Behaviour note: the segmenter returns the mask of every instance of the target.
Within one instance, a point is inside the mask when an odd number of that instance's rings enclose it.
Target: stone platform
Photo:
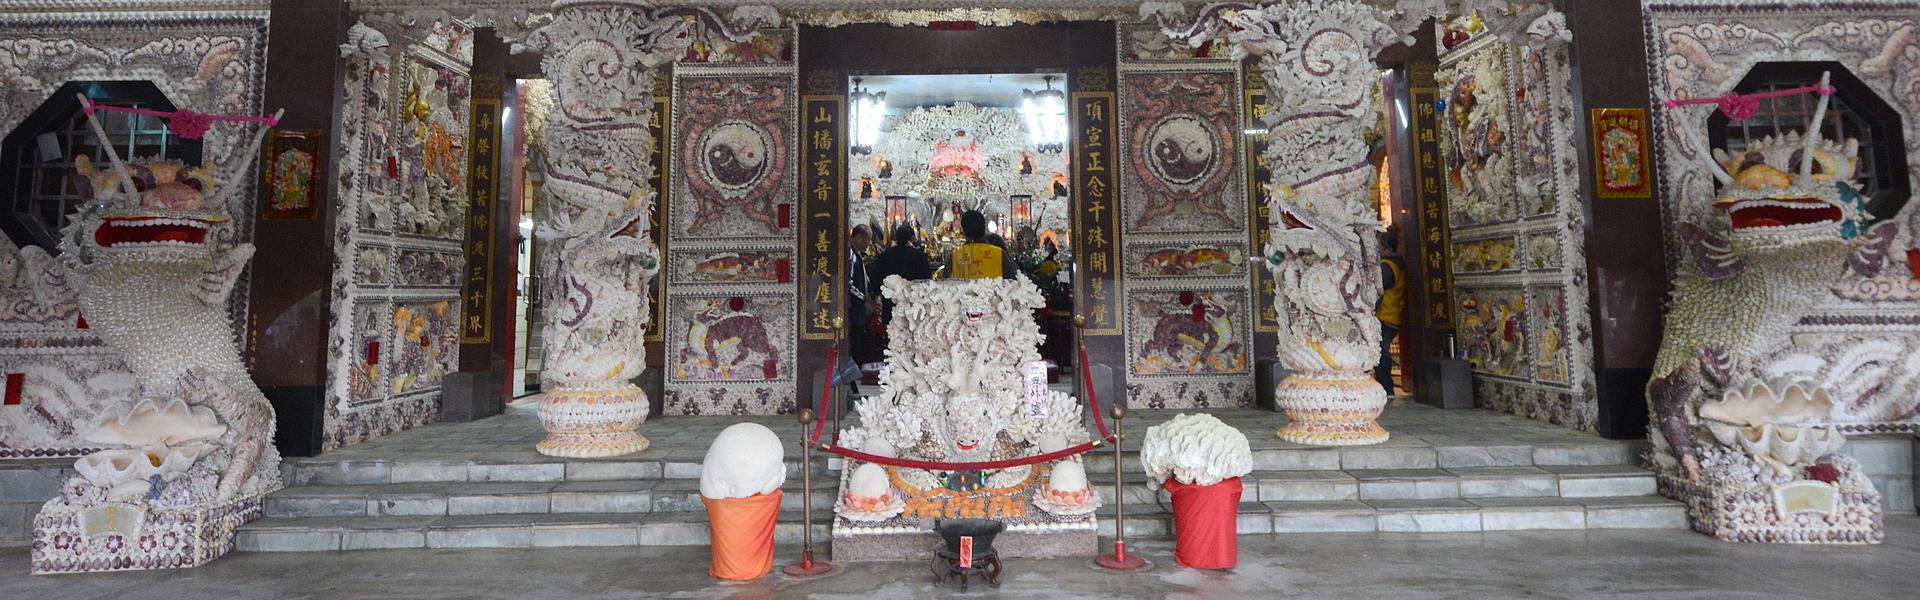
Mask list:
[[[658,418],[641,427],[654,445],[639,454],[603,459],[563,459],[540,455],[532,449],[543,436],[533,401],[511,404],[507,414],[471,423],[431,425],[308,458],[288,458],[282,468],[289,487],[267,498],[266,517],[240,528],[239,551],[306,551],[404,548],[706,545],[708,540],[706,517],[698,495],[699,464],[711,439],[724,427],[744,420],[761,423],[798,444],[802,427],[789,416]],[[1247,477],[1239,521],[1241,534],[1350,531],[1471,531],[1536,529],[1687,528],[1683,505],[1654,495],[1654,477],[1637,466],[1644,442],[1608,440],[1512,416],[1479,410],[1441,410],[1408,402],[1388,407],[1382,421],[1395,435],[1385,445],[1318,449],[1284,442],[1273,436],[1285,417],[1255,408],[1209,411],[1249,434],[1256,471]],[[1133,539],[1166,537],[1172,529],[1166,494],[1148,489],[1137,461],[1138,442],[1146,426],[1171,418],[1173,412],[1135,411],[1125,424],[1128,440],[1122,444],[1128,535]],[[816,545],[830,548],[833,501],[841,460],[815,453],[813,535]],[[799,456],[789,454],[790,470],[776,540],[796,544],[802,533]],[[1107,500],[1096,524],[1100,535],[1112,535],[1113,458],[1110,445],[1088,457],[1089,474]]]

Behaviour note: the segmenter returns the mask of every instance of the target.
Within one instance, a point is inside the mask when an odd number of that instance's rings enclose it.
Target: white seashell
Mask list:
[[[1084,469],[1078,462],[1064,461],[1057,464],[1053,469],[1048,482],[1048,489],[1064,492],[1075,492],[1088,488],[1088,479]]]
[[[879,498],[892,488],[885,471],[880,465],[873,463],[866,463],[857,468],[850,477],[847,485],[848,493],[858,498]]]
[[[700,489],[702,496],[713,499],[741,498],[770,493],[780,488],[787,476],[784,458],[784,447],[779,437],[766,426],[753,423],[738,423],[725,429],[717,435],[703,459]]]
[[[1727,391],[1720,400],[1703,404],[1698,412],[1706,428],[1721,445],[1739,448],[1750,454],[1767,457],[1789,465],[1809,464],[1840,449],[1846,438],[1830,420],[1835,408],[1828,389],[1783,380],[1770,383],[1755,379]]]
[[[133,502],[144,499],[152,487],[151,481],[137,479],[122,482],[111,487],[106,494],[108,500],[116,501]]]
[[[137,447],[182,445],[197,441],[217,438],[225,434],[227,428],[210,408],[202,406],[192,406],[180,398],[162,401],[147,399],[132,404],[111,406],[102,412],[98,425],[85,436],[89,442]]]
[[[195,446],[177,447],[155,447],[144,449],[105,450],[88,455],[75,462],[75,469],[88,481],[98,486],[112,486],[128,481],[144,481],[156,474],[167,480],[173,480],[186,472],[202,453],[203,448]]]
[[[1244,476],[1252,470],[1249,442],[1243,433],[1208,414],[1181,414],[1162,424],[1148,428],[1140,454],[1142,465],[1149,479],[1159,486],[1170,478],[1192,485],[1212,485],[1233,477]]]
[[[76,461],[75,468],[86,480],[98,486],[110,486],[129,480],[139,480],[142,464],[150,464],[145,453],[138,450],[104,450],[85,456]]]

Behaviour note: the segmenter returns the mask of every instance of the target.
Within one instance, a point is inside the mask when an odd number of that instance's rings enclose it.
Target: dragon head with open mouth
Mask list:
[[[86,156],[75,159],[81,195],[94,201],[71,227],[63,244],[73,251],[69,256],[80,266],[90,266],[101,261],[156,263],[207,262],[217,250],[232,243],[232,223],[216,202],[210,201],[216,184],[213,173],[206,168],[188,166],[176,161],[154,160],[127,164],[128,183],[124,188],[120,174],[111,169],[97,168]]]
[[[1728,243],[1736,253],[1771,252],[1795,249],[1807,244],[1843,242],[1841,224],[1852,217],[1849,206],[1841,200],[1838,186],[1854,177],[1857,170],[1858,141],[1837,142],[1824,140],[1808,145],[1796,131],[1777,137],[1770,136],[1734,155],[1715,149],[1714,157],[1734,181],[1713,205],[1725,214],[1729,228]],[[1803,162],[1810,153],[1812,164],[1802,175]]]

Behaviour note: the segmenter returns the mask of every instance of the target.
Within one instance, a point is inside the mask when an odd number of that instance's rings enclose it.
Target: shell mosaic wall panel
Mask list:
[[[1170,42],[1155,27],[1119,27],[1119,141],[1121,173],[1121,246],[1127,358],[1126,383],[1131,406],[1181,410],[1252,405],[1254,377],[1252,330],[1253,306],[1247,260],[1249,254],[1241,70],[1237,61],[1208,58],[1182,42]]]
[[[672,134],[676,150],[668,169],[671,197],[666,206],[668,243],[665,335],[665,413],[671,415],[755,415],[787,413],[795,409],[798,296],[794,285],[797,213],[797,84],[789,47],[781,54],[755,53],[755,59],[680,66],[674,71]]]
[[[443,24],[422,25],[417,31],[391,26],[379,31],[363,23],[355,26],[346,47],[346,91],[339,137],[343,154],[336,187],[335,262],[329,380],[322,446],[333,449],[430,422],[437,413],[443,378],[458,369],[461,270],[464,264],[465,221],[469,200],[467,145],[471,92],[471,39],[468,30]]]
[[[206,113],[259,114],[268,15],[264,9],[102,13],[78,20],[52,12],[0,13],[0,134],[11,131],[67,81],[150,81],[176,106]],[[63,270],[40,247],[19,248],[0,240],[0,380],[5,386],[0,406],[0,459],[75,456],[90,452],[78,435],[94,425],[104,407],[133,401],[138,383],[120,358],[87,329]],[[244,142],[241,128],[212,127],[203,140],[205,157],[229,156]],[[254,204],[226,207],[234,219],[239,242],[251,240]],[[247,303],[244,279],[230,301],[235,323],[244,323]],[[232,185],[251,187],[257,183],[250,174]]]
[[[1843,65],[1871,91],[1900,114],[1910,175],[1920,189],[1920,53],[1920,1],[1911,0],[1860,0],[1811,8],[1692,0],[1656,0],[1645,3],[1650,77],[1655,98],[1709,97],[1731,92],[1755,65],[1765,62],[1830,61]],[[1832,421],[1848,432],[1920,431],[1920,235],[1920,202],[1910,202],[1896,214],[1886,216],[1857,234],[1855,249],[1831,295],[1793,328],[1792,335],[1760,359],[1767,377],[1816,381],[1834,393],[1835,412]],[[1662,182],[1661,206],[1666,223],[1705,222],[1715,195],[1712,180],[1680,136],[1700,127],[1656,106],[1650,126],[1658,147],[1657,176]],[[1670,237],[1667,246],[1669,267],[1680,264],[1682,244]]]
[[[1558,39],[1526,34],[1507,45],[1486,34],[1443,54],[1436,77],[1444,103],[1440,122],[1456,302],[1455,321],[1458,353],[1474,368],[1478,405],[1581,430],[1594,431],[1597,406],[1593,390],[1591,325],[1586,306],[1583,211],[1578,194],[1577,155],[1573,141],[1576,123],[1570,91],[1567,47]]]

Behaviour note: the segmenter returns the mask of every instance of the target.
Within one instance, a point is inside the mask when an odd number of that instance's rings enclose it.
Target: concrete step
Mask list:
[[[0,502],[0,547],[29,546],[32,542],[32,521],[46,501]]]
[[[525,514],[704,512],[696,480],[616,480],[610,481],[520,482],[452,482],[363,485],[293,486],[269,495],[265,509],[267,517],[399,517]],[[782,510],[799,510],[803,503],[801,483],[796,477],[783,486]],[[815,505],[831,506],[838,480],[817,477],[814,482]]]
[[[1460,467],[1451,469],[1365,470],[1346,471],[1256,471],[1242,478],[1242,502],[1334,502],[1364,500],[1415,500],[1550,497],[1577,498],[1639,496],[1655,494],[1656,483],[1653,474],[1639,467],[1601,465],[1593,466]],[[1164,490],[1150,489],[1143,475],[1129,473],[1121,490],[1130,504],[1168,504],[1171,496]],[[1111,474],[1091,474],[1090,480],[1106,497],[1111,498],[1114,480]]]
[[[331,460],[324,457],[287,459],[282,469],[288,485],[355,485],[442,482],[536,482],[689,479],[699,478],[704,451],[670,450],[645,458],[565,459],[535,455],[529,452],[505,453],[495,458],[455,459]],[[1432,445],[1416,440],[1393,440],[1378,446],[1331,448],[1293,446],[1253,450],[1254,469],[1277,471],[1314,471],[1470,468],[1474,467],[1639,465],[1643,443],[1592,438],[1591,442],[1543,445]],[[1113,473],[1114,457],[1110,446],[1092,450],[1085,458],[1088,473]],[[842,468],[842,458],[825,453],[814,453],[814,473],[831,476]],[[1137,444],[1130,440],[1123,444],[1121,463],[1128,472],[1140,472]],[[799,475],[799,457],[789,456],[789,474]]]
[[[699,546],[710,542],[705,511],[639,513],[515,514],[393,517],[270,517],[242,526],[237,540],[239,550],[268,552],[416,548],[492,548],[586,546]],[[1237,530],[1240,535],[1347,532],[1392,532],[1423,533],[1571,529],[1687,528],[1686,510],[1683,504],[1654,495],[1598,498],[1507,498],[1309,502],[1241,502]],[[1127,507],[1127,536],[1132,539],[1171,537],[1173,530],[1172,513],[1156,505]],[[798,543],[803,528],[798,510],[783,510],[774,535],[778,543]],[[817,544],[830,540],[831,509],[814,510],[813,534]],[[1113,536],[1113,508],[1102,507],[1099,518],[1100,536]]]
[[[31,545],[32,539],[32,521],[44,503],[58,494],[65,481],[76,474],[72,467],[77,459],[66,457],[53,458],[10,459],[0,462],[0,547],[15,547]]]
[[[461,515],[457,516],[375,517],[271,517],[242,526],[236,541],[237,550],[267,552],[427,548],[511,548],[589,546],[698,546],[710,543],[707,515],[703,512]],[[798,543],[803,529],[799,511],[782,512],[775,533],[776,543]],[[828,541],[831,510],[815,510],[813,533],[816,540]]]
[[[1413,500],[1355,500],[1324,502],[1241,502],[1239,509],[1237,532],[1242,535],[1277,533],[1388,532],[1428,533],[1568,529],[1687,529],[1686,507],[1681,503],[1655,495],[1594,498],[1535,497]],[[1163,538],[1173,535],[1173,514],[1161,505],[1128,505],[1126,509],[1126,527],[1128,538]],[[1114,531],[1113,506],[1099,510],[1099,535],[1112,536]]]
[[[287,459],[282,466],[283,476],[289,485],[361,485],[463,482],[471,483],[648,480],[698,480],[702,455],[648,459],[567,459],[530,455],[505,459],[464,459],[329,460],[324,457]],[[840,458],[815,453],[814,468],[816,476],[833,477],[840,467]],[[798,478],[801,472],[798,457],[791,457],[787,462],[790,478]]]

